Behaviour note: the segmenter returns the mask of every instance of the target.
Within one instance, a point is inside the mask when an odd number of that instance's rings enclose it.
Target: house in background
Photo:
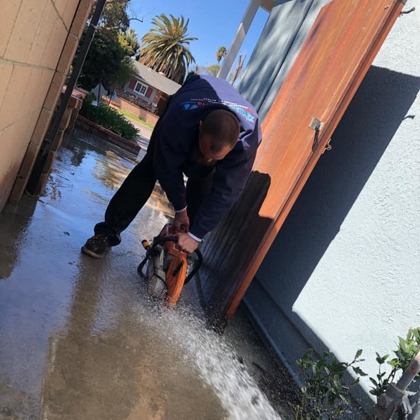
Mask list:
[[[136,72],[129,81],[125,84],[123,88],[116,90],[118,96],[131,102],[138,106],[147,110],[157,115],[161,115],[166,106],[168,97],[176,93],[181,85],[171,80],[159,73],[137,61],[132,60],[136,68]]]

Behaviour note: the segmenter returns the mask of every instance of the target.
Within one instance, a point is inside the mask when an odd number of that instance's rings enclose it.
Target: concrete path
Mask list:
[[[221,337],[205,328],[192,285],[184,294],[176,310],[161,310],[148,298],[145,284],[136,276],[136,268],[144,253],[140,243],[143,238],[151,239],[170,218],[171,211],[161,191],[156,190],[149,202],[123,236],[123,243],[112,250],[105,260],[94,260],[80,253],[80,247],[91,234],[94,224],[101,220],[108,201],[135,163],[132,156],[108,144],[72,138],[60,150],[44,195],[39,200],[25,197],[17,208],[7,207],[0,216],[0,419],[87,420],[159,420],[276,419],[280,418],[256,383],[250,366],[257,363],[269,372],[270,361],[247,326],[244,331],[233,329],[232,334]]]
[[[151,136],[153,129],[146,126],[126,116],[124,116],[127,120],[131,122],[138,130],[139,134],[138,138],[138,142],[142,149],[145,150],[147,149],[148,142]]]

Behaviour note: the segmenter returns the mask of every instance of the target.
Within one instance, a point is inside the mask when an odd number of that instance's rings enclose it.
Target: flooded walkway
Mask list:
[[[123,243],[112,250],[104,260],[95,260],[80,253],[80,247],[91,234],[95,222],[101,221],[108,201],[135,163],[135,157],[106,143],[83,141],[72,137],[60,150],[44,195],[39,200],[25,196],[17,208],[7,207],[0,216],[0,419],[121,420],[159,420],[280,419],[236,354],[230,341],[206,329],[193,291],[187,291],[175,311],[161,311],[148,298],[145,286],[136,275],[136,268],[144,253],[140,239],[152,239],[169,219],[172,213],[160,191],[156,190],[149,202],[123,236]]]

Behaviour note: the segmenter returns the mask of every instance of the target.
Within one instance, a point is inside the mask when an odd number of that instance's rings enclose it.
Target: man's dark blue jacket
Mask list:
[[[200,177],[204,174],[208,175],[209,168],[202,166],[192,161],[191,156],[192,150],[198,145],[199,123],[205,118],[208,113],[217,109],[225,109],[234,113],[240,122],[240,138],[233,150],[222,160],[218,161],[210,171],[214,171],[212,189],[201,207],[190,229],[190,233],[196,237],[201,239],[217,225],[225,214],[237,200],[242,192],[251,170],[261,138],[261,131],[258,116],[253,106],[242,98],[240,94],[227,81],[210,76],[194,76],[188,80],[171,99],[165,114],[161,119],[157,138],[158,152],[154,161],[154,166],[156,175],[169,200],[177,210],[183,210],[187,205],[183,174],[192,177]]]

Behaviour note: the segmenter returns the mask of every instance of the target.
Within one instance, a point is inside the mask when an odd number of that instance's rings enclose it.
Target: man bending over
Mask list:
[[[95,258],[102,258],[110,247],[118,245],[121,241],[120,233],[127,228],[147,201],[158,181],[175,209],[174,225],[181,232],[178,236],[178,246],[186,252],[193,252],[206,234],[216,227],[222,218],[238,199],[249,176],[261,138],[261,132],[258,116],[253,106],[242,98],[240,94],[226,81],[210,76],[194,76],[187,81],[170,100],[165,113],[160,118],[153,131],[145,157],[131,172],[111,200],[105,214],[105,220],[97,224],[94,229],[95,233],[82,248],[83,252]],[[185,186],[184,173],[189,178]]]

